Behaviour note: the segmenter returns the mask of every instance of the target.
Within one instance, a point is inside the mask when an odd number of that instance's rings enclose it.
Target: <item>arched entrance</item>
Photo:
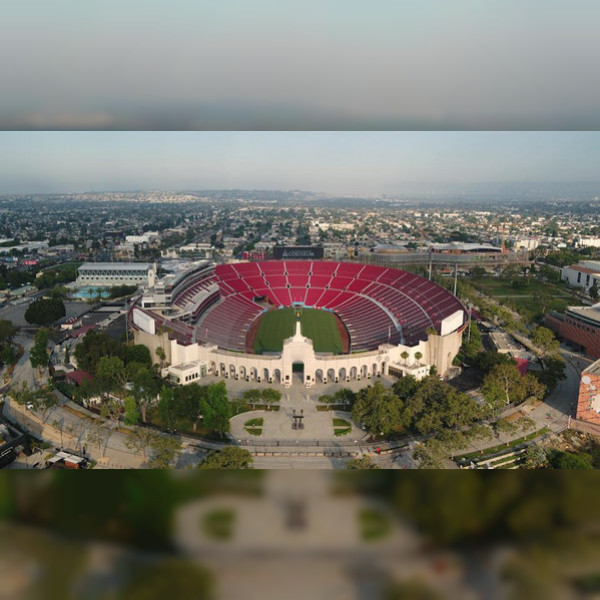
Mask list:
[[[304,383],[304,363],[300,361],[294,361],[292,364],[292,380],[299,379],[301,383]]]

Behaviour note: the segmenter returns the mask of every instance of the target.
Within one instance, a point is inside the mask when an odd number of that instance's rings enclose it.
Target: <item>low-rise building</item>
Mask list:
[[[582,371],[581,376],[576,414],[577,418],[593,423],[600,424],[600,360],[595,362]]]
[[[596,359],[600,358],[600,303],[590,307],[568,307],[564,314],[551,313],[546,316],[546,324],[555,331],[558,337],[574,345],[585,352],[589,356]]]
[[[75,283],[76,287],[95,286],[141,285],[149,287],[154,286],[157,272],[156,264],[149,263],[109,262],[107,263],[85,263],[79,267],[77,279]]]
[[[581,261],[576,265],[564,266],[561,271],[561,280],[566,281],[570,286],[582,288],[588,291],[595,283],[597,286],[600,279],[600,262],[594,261]]]

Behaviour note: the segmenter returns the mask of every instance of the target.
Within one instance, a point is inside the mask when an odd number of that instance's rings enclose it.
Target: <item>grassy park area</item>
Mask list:
[[[545,313],[552,310],[563,312],[568,305],[581,305],[581,300],[576,297],[573,292],[566,284],[558,283],[543,282],[532,278],[522,280],[522,286],[517,287],[513,286],[513,279],[488,277],[470,279],[469,282],[474,288],[507,306],[519,312],[532,321],[540,312]]]

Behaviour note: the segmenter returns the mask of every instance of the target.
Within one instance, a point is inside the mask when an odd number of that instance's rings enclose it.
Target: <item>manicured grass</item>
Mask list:
[[[342,343],[333,312],[311,309],[289,309],[284,309],[268,311],[261,318],[254,343],[254,353],[280,352],[283,347],[283,340],[292,336],[295,331],[296,313],[301,312],[302,334],[312,340],[316,352],[325,352],[342,353]]]
[[[339,436],[346,435],[351,432],[352,428],[352,424],[348,421],[344,419],[338,418],[333,418],[334,434],[335,436]]]
[[[247,421],[244,425],[244,429],[248,434],[258,436],[262,434],[262,430],[264,419],[262,418],[254,418]]]
[[[227,540],[231,538],[233,534],[233,530],[235,522],[235,514],[233,510],[229,509],[218,509],[204,515],[201,519],[201,527],[205,534],[209,537],[216,540]]]
[[[362,539],[366,541],[372,541],[384,538],[391,532],[391,522],[389,517],[381,511],[371,508],[360,509],[359,516],[359,526]]]
[[[540,303],[536,296],[544,295],[549,297],[547,301],[546,311],[554,310],[560,312],[564,311],[566,307],[580,302],[571,289],[564,284],[559,284],[539,281],[535,279],[530,279],[528,285],[522,289],[516,289],[512,287],[512,279],[485,277],[483,278],[473,278],[468,281],[478,290],[496,299],[506,306],[522,311],[532,318],[541,312]]]
[[[258,436],[262,435],[262,428],[259,428],[245,427],[244,430],[247,433],[251,435]]]
[[[337,436],[341,436],[346,435],[350,433],[352,429],[352,427],[348,427],[346,428],[338,429],[334,429],[334,435]]]

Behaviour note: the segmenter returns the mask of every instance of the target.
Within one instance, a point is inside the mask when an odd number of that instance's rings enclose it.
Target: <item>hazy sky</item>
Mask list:
[[[0,132],[0,193],[63,192],[139,189],[202,189],[213,188],[300,189],[343,194],[401,193],[406,182],[437,183],[596,181],[600,180],[600,132]]]
[[[490,129],[600,129],[600,79],[598,75],[600,4],[597,0],[307,0],[105,0],[96,3],[73,0],[2,0],[0,11],[0,128],[120,128],[333,129],[337,128]]]

